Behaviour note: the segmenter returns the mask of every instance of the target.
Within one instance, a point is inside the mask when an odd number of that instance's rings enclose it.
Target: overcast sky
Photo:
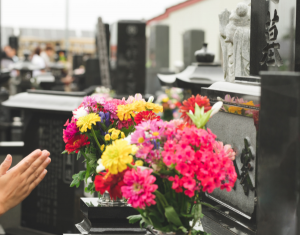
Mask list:
[[[185,0],[69,0],[69,29],[82,30],[94,30],[97,18],[97,17],[101,16],[104,22],[111,23],[121,19],[149,19],[158,15],[164,12],[166,8],[184,1]],[[1,13],[2,26],[8,26],[16,28],[22,27],[35,28],[46,28],[65,29],[65,24],[66,0],[2,0]]]

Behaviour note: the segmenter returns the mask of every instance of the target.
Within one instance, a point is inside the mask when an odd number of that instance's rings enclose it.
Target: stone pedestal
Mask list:
[[[102,233],[126,234],[144,234],[147,232],[145,230],[140,228],[139,223],[129,224],[127,217],[133,215],[137,215],[139,214],[135,209],[130,206],[126,205],[117,205],[105,204],[101,203],[98,198],[81,198],[80,203],[80,209],[83,214],[84,220],[80,223],[76,224],[77,229],[79,230],[81,234],[97,234]]]

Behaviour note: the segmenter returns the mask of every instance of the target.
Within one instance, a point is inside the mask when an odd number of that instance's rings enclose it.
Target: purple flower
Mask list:
[[[110,124],[110,114],[109,113],[99,112],[99,116],[101,117],[101,121],[103,124],[105,120],[105,124],[108,128]]]
[[[87,97],[84,97],[83,101],[83,105],[87,108],[94,108],[97,103],[94,97],[89,96],[85,96]]]
[[[101,119],[102,124],[103,123],[105,123],[105,126],[108,127],[109,127],[110,123],[110,115],[109,113],[99,112],[99,115]],[[104,129],[102,128],[100,123],[98,123],[99,127],[100,127],[100,131],[103,136],[106,134],[108,133],[104,131],[106,130],[102,130]]]

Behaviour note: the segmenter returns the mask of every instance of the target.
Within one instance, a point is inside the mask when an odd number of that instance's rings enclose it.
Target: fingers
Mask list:
[[[22,175],[26,178],[30,177],[31,175],[36,173],[36,172],[39,168],[46,160],[49,156],[50,154],[47,150],[43,150],[41,156],[40,156],[25,170]],[[49,160],[49,163],[47,165],[51,162]],[[43,169],[45,169],[44,167]]]
[[[37,179],[30,184],[28,194],[30,194],[34,188],[36,188],[37,185],[43,180],[47,173],[47,171],[45,168],[42,173],[41,173]]]
[[[42,152],[41,150],[35,150],[16,165],[16,167],[9,172],[17,172],[18,174],[22,174],[24,172],[30,167],[33,162],[41,156]]]
[[[32,174],[27,177],[29,177],[27,181],[30,184],[35,181],[35,180],[39,178],[39,177],[43,172],[48,165],[50,164],[51,160],[51,159],[47,157],[47,158]],[[33,166],[35,163],[35,162],[31,165]],[[26,173],[27,175],[27,170]]]
[[[10,167],[12,163],[12,157],[11,155],[7,155],[7,156],[4,161],[0,166],[0,178],[3,174],[4,176]]]

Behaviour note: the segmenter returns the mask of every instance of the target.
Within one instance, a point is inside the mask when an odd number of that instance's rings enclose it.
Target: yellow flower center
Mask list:
[[[159,134],[159,132],[153,132],[152,135],[154,136],[158,136]]]
[[[138,143],[143,143],[144,142],[144,138],[143,137],[139,137],[141,138],[138,138]]]
[[[142,186],[140,184],[136,183],[133,184],[133,189],[135,192],[139,192],[142,188]]]

